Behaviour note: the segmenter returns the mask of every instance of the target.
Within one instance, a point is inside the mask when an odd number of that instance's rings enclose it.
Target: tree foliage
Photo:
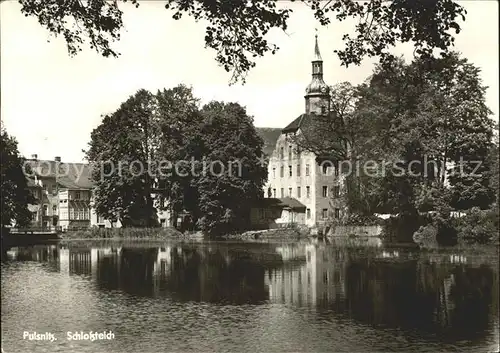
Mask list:
[[[201,131],[203,143],[207,152],[203,155],[211,170],[207,173],[202,173],[196,182],[199,195],[199,207],[201,217],[198,221],[199,227],[207,233],[221,234],[248,229],[250,210],[256,200],[263,197],[263,187],[267,179],[267,166],[262,163],[262,155],[263,141],[256,131],[252,120],[246,113],[245,109],[236,103],[211,102],[203,107],[201,111],[204,123]]]
[[[158,197],[163,200],[168,200],[166,207],[174,216],[174,224],[177,225],[177,215],[185,211],[190,213],[196,220],[198,212],[198,196],[196,186],[192,178],[192,166],[186,163],[180,163],[180,161],[197,161],[201,159],[203,152],[200,131],[202,120],[199,110],[199,100],[193,94],[192,89],[186,86],[181,85],[168,90],[158,91],[156,95],[160,133],[162,137],[159,151],[157,156],[158,160],[168,161],[178,169],[165,173],[159,170],[159,174],[157,187],[158,191]]]
[[[95,183],[94,200],[97,214],[110,219],[120,219],[124,225],[152,225],[157,210],[169,210],[175,222],[181,213],[189,214],[193,225],[208,234],[219,234],[244,229],[248,224],[251,206],[255,200],[263,196],[262,189],[267,176],[266,166],[261,161],[263,143],[244,108],[235,103],[212,102],[199,109],[199,101],[193,94],[191,88],[181,85],[170,89],[159,91],[154,95],[144,90],[139,91],[120,106],[116,112],[104,118],[102,124],[93,131],[87,156],[93,165],[93,179]],[[141,174],[133,164],[145,166]],[[115,166],[114,173],[110,167]]]
[[[24,172],[24,160],[19,153],[16,139],[8,134],[6,130],[2,127],[0,133],[0,159],[1,163],[0,167],[1,185],[0,201],[1,219],[1,227],[11,225],[13,221],[17,226],[25,226],[29,224],[31,220],[31,214],[28,208],[28,204],[33,204],[35,200],[32,194],[28,188],[27,178]]]
[[[454,38],[450,32],[459,33],[461,28],[459,22],[465,20],[466,10],[455,0],[441,0],[419,1],[409,0],[387,1],[377,0],[362,2],[354,0],[301,0],[297,2],[310,8],[320,25],[327,26],[332,20],[343,21],[349,19],[357,20],[353,35],[343,34],[344,48],[335,50],[343,65],[359,64],[364,57],[379,57],[384,60],[391,58],[390,50],[397,42],[414,42],[416,54],[428,56],[436,50],[446,53],[453,44]],[[269,52],[274,53],[280,48],[264,39],[271,29],[287,30],[288,19],[293,11],[292,3],[276,0],[164,0],[165,8],[171,11],[173,19],[179,20],[184,14],[205,23],[205,44],[216,51],[215,60],[232,74],[232,81],[244,81],[245,75],[255,64],[255,59]],[[140,7],[140,0],[123,0],[119,1],[93,0],[86,1],[76,0],[19,0],[23,15],[36,17],[41,25],[54,35],[64,36],[70,56],[82,51],[82,46],[88,45],[106,57],[120,55],[112,48],[112,42],[120,40],[120,32],[123,27],[123,3],[130,3],[136,7]]]
[[[154,118],[154,103],[151,94],[144,90],[140,90],[132,96],[110,115],[105,116],[101,124],[92,132],[87,157],[91,163],[93,180],[95,185],[93,201],[97,214],[111,220],[120,220],[123,226],[138,225],[153,225],[155,213],[151,196],[153,181],[148,172],[151,168],[150,163],[153,159],[157,142],[156,135],[157,129]]]

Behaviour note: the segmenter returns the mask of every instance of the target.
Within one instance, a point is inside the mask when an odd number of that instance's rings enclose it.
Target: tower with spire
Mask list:
[[[279,204],[286,206],[281,213],[281,217],[272,221],[277,224],[290,224],[290,222],[311,226],[328,225],[332,218],[340,219],[345,211],[345,206],[341,198],[336,196],[340,191],[343,184],[341,173],[334,173],[335,164],[331,161],[325,161],[324,155],[320,157],[313,152],[301,149],[294,137],[303,136],[308,140],[316,138],[314,131],[316,127],[312,122],[323,114],[328,114],[330,110],[330,90],[323,78],[323,63],[318,44],[318,37],[316,34],[315,41],[314,56],[312,62],[312,79],[305,92],[305,111],[279,131],[271,138],[269,130],[263,133],[264,138],[269,140],[269,145],[274,145],[274,149],[269,153],[268,172],[268,181],[264,189],[269,198],[280,198]]]
[[[315,42],[314,57],[312,63],[312,80],[306,89],[305,102],[305,114],[326,114],[330,109],[330,94],[328,85],[323,81],[323,61],[320,52],[318,42],[318,36],[316,33],[315,38]]]

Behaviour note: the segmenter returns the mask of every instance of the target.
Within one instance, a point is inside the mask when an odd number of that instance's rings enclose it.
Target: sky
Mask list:
[[[214,100],[237,102],[246,107],[248,115],[253,115],[255,126],[282,128],[304,111],[304,91],[311,78],[311,61],[313,56],[315,28],[318,28],[319,43],[324,64],[324,80],[331,85],[345,80],[355,84],[363,82],[372,72],[375,60],[365,59],[361,65],[344,68],[332,50],[342,47],[341,37],[345,33],[352,33],[353,22],[334,23],[322,28],[315,20],[310,9],[294,2],[295,10],[290,18],[287,33],[277,30],[272,31],[266,39],[281,47],[275,55],[269,54],[257,60],[257,66],[248,73],[246,84],[229,85],[230,75],[215,62],[215,51],[204,46],[205,27],[187,16],[177,21],[171,18],[172,13],[164,9],[162,1],[142,1],[138,9],[124,4],[124,27],[121,40],[112,45],[122,55],[118,58],[105,58],[88,48],[74,57],[69,57],[64,39],[52,36],[33,18],[22,15],[17,1],[5,1],[0,4],[1,64],[1,118],[9,134],[16,137],[20,151],[26,158],[36,153],[40,159],[52,159],[57,155],[67,162],[82,162],[93,128],[100,124],[102,115],[113,112],[124,101],[138,90],[144,88],[154,92],[158,89],[170,88],[182,83],[193,87],[194,93],[204,103]],[[468,14],[461,33],[456,36],[455,49],[481,69],[483,84],[487,86],[487,104],[493,112],[492,118],[498,121],[499,111],[499,82],[498,5],[496,1],[461,1]],[[399,45],[394,52],[410,60],[413,49],[410,45]]]

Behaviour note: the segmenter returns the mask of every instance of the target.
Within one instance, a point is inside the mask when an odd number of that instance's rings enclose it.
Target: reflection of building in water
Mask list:
[[[309,305],[314,306],[321,303],[327,303],[333,301],[338,297],[344,296],[345,292],[344,284],[345,262],[343,255],[338,249],[321,247],[314,245],[307,245],[302,248],[305,257],[306,263],[297,267],[293,266],[287,266],[286,261],[284,267],[280,269],[267,271],[266,279],[270,294],[270,300],[275,302],[298,305]],[[285,250],[282,248],[278,250],[290,258],[296,258],[300,256],[301,250],[290,247],[291,250]]]
[[[153,271],[155,275],[160,275],[160,276],[164,275],[168,273],[172,262],[172,248],[170,247],[163,247],[158,249],[158,252],[156,260],[153,266]]]
[[[379,258],[385,258],[389,259],[394,258],[399,258],[399,252],[397,251],[389,251],[384,250],[381,254],[376,257]]]
[[[17,247],[11,248],[5,252],[8,259],[12,261],[29,261],[42,262],[51,264],[56,265],[58,261],[58,251],[56,245],[48,245],[44,246],[22,247]]]
[[[59,271],[64,274],[88,275],[95,279],[97,277],[98,271],[99,261],[107,257],[114,257],[119,256],[121,248],[104,248],[100,249],[96,248],[85,248],[81,249],[77,248],[62,248],[59,249]]]
[[[306,256],[306,247],[304,246],[292,246],[290,245],[286,246],[277,247],[276,252],[282,257],[283,261],[296,260],[307,257]]]

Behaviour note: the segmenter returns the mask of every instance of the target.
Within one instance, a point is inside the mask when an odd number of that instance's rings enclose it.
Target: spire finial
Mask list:
[[[314,57],[314,61],[322,61],[321,55],[319,50],[318,39],[318,30],[319,29],[315,28],[315,33],[316,31],[315,38],[315,48]]]

